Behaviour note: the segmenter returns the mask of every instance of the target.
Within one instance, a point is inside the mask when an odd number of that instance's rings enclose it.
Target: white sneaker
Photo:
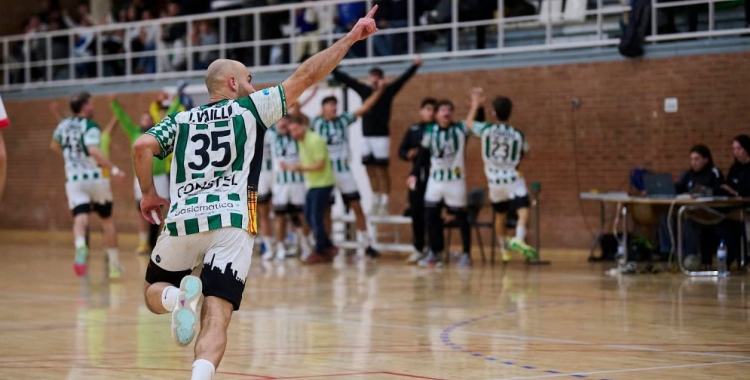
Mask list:
[[[418,251],[419,250],[414,250],[412,254],[408,257],[407,262],[407,264],[412,265],[416,265],[418,262],[422,257],[422,252]]]
[[[176,343],[181,346],[186,346],[190,344],[194,338],[196,334],[197,327],[199,323],[199,313],[197,309],[198,303],[202,295],[202,282],[197,276],[187,276],[182,279],[180,286],[180,293],[178,297],[177,303],[171,314],[171,324],[172,336]]]
[[[262,260],[267,261],[269,261],[273,259],[274,258],[274,254],[273,250],[269,247],[266,251],[262,256]]]
[[[279,243],[277,246],[276,256],[276,260],[278,261],[282,261],[286,259],[287,253],[286,247],[285,247],[284,243]]]

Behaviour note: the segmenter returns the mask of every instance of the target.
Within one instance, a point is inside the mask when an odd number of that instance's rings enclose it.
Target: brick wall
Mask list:
[[[676,174],[688,166],[687,151],[693,143],[705,143],[712,149],[718,166],[726,172],[731,162],[730,140],[735,134],[749,132],[745,124],[749,120],[750,76],[745,69],[750,61],[750,53],[693,56],[650,60],[605,62],[557,66],[417,75],[402,91],[395,101],[392,124],[392,157],[396,157],[397,145],[405,129],[416,120],[419,101],[424,97],[445,94],[457,104],[457,118],[466,113],[469,88],[482,85],[490,95],[503,94],[512,97],[515,107],[512,123],[526,132],[532,150],[522,167],[528,182],[542,182],[541,225],[543,246],[587,248],[590,238],[577,197],[578,190],[627,190],[628,170],[636,165]],[[70,225],[63,186],[62,159],[47,149],[55,121],[46,113],[49,100],[39,101],[15,101],[6,103],[13,126],[6,134],[10,161],[8,190],[0,208],[0,228],[67,229]],[[134,231],[137,215],[132,197],[132,176],[114,188],[119,227],[125,231]],[[395,158],[391,170],[394,185],[391,210],[400,212],[405,206],[406,191],[404,181],[408,166]],[[482,162],[477,150],[480,141],[471,139],[467,163],[469,188],[485,186]],[[125,136],[117,131],[113,146],[113,159],[119,167],[129,167],[129,153]],[[145,108],[153,94],[121,96],[126,108],[134,117]],[[597,228],[597,204],[583,204],[583,212],[590,227]],[[104,124],[110,115],[105,98],[97,97],[97,122]],[[678,97],[679,113],[665,115],[663,108],[664,97]],[[580,109],[572,112],[570,100],[575,96],[583,101]]]

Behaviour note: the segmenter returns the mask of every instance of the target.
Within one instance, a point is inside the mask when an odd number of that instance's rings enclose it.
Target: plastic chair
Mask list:
[[[480,245],[480,250],[482,259],[482,263],[486,263],[486,258],[483,240],[481,234],[481,229],[486,228],[490,230],[491,240],[491,257],[492,263],[494,263],[496,239],[495,232],[495,215],[493,211],[491,221],[480,221],[479,216],[482,210],[486,205],[486,192],[484,188],[475,188],[470,191],[467,197],[467,216],[470,227],[476,233],[477,239]],[[444,227],[447,231],[448,235],[446,241],[446,247],[450,247],[452,231],[459,228],[458,222],[454,219],[445,223]],[[449,257],[445,259],[448,261]]]

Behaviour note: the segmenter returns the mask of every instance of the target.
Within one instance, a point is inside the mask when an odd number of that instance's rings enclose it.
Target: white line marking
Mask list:
[[[709,363],[703,363],[679,365],[634,368],[626,369],[604,370],[600,371],[580,372],[564,373],[544,375],[503,378],[494,378],[488,380],[509,380],[532,379],[536,379],[562,377],[569,377],[575,375],[594,375],[616,373],[647,371],[651,371],[669,369],[704,367],[722,365],[729,365],[746,363],[750,363],[750,360],[743,360],[739,361],[732,361]]]

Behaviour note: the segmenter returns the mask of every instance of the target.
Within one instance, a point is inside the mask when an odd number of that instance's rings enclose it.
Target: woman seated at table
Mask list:
[[[734,159],[734,163],[730,168],[725,182],[721,187],[721,193],[734,197],[750,198],[750,154],[750,136],[742,134],[734,138],[732,144]],[[729,268],[735,259],[739,268],[741,264],[739,259],[742,251],[742,244],[745,238],[745,227],[744,223],[735,219],[726,219],[717,226],[716,231],[719,238],[725,241],[728,253],[727,262]]]
[[[714,164],[711,152],[707,146],[700,144],[691,148],[689,153],[690,163],[690,169],[683,173],[679,181],[675,186],[678,194],[690,193],[695,194],[712,195],[720,191],[724,179],[722,173]],[[710,264],[718,244],[718,240],[711,226],[704,226],[692,220],[687,220],[683,225],[683,246],[684,258],[697,254],[699,247],[702,254],[702,261],[704,265]],[[662,215],[659,221],[659,240],[661,252],[667,254],[671,252],[672,246],[667,215]],[[673,219],[672,225],[674,236],[676,240],[676,230]]]

